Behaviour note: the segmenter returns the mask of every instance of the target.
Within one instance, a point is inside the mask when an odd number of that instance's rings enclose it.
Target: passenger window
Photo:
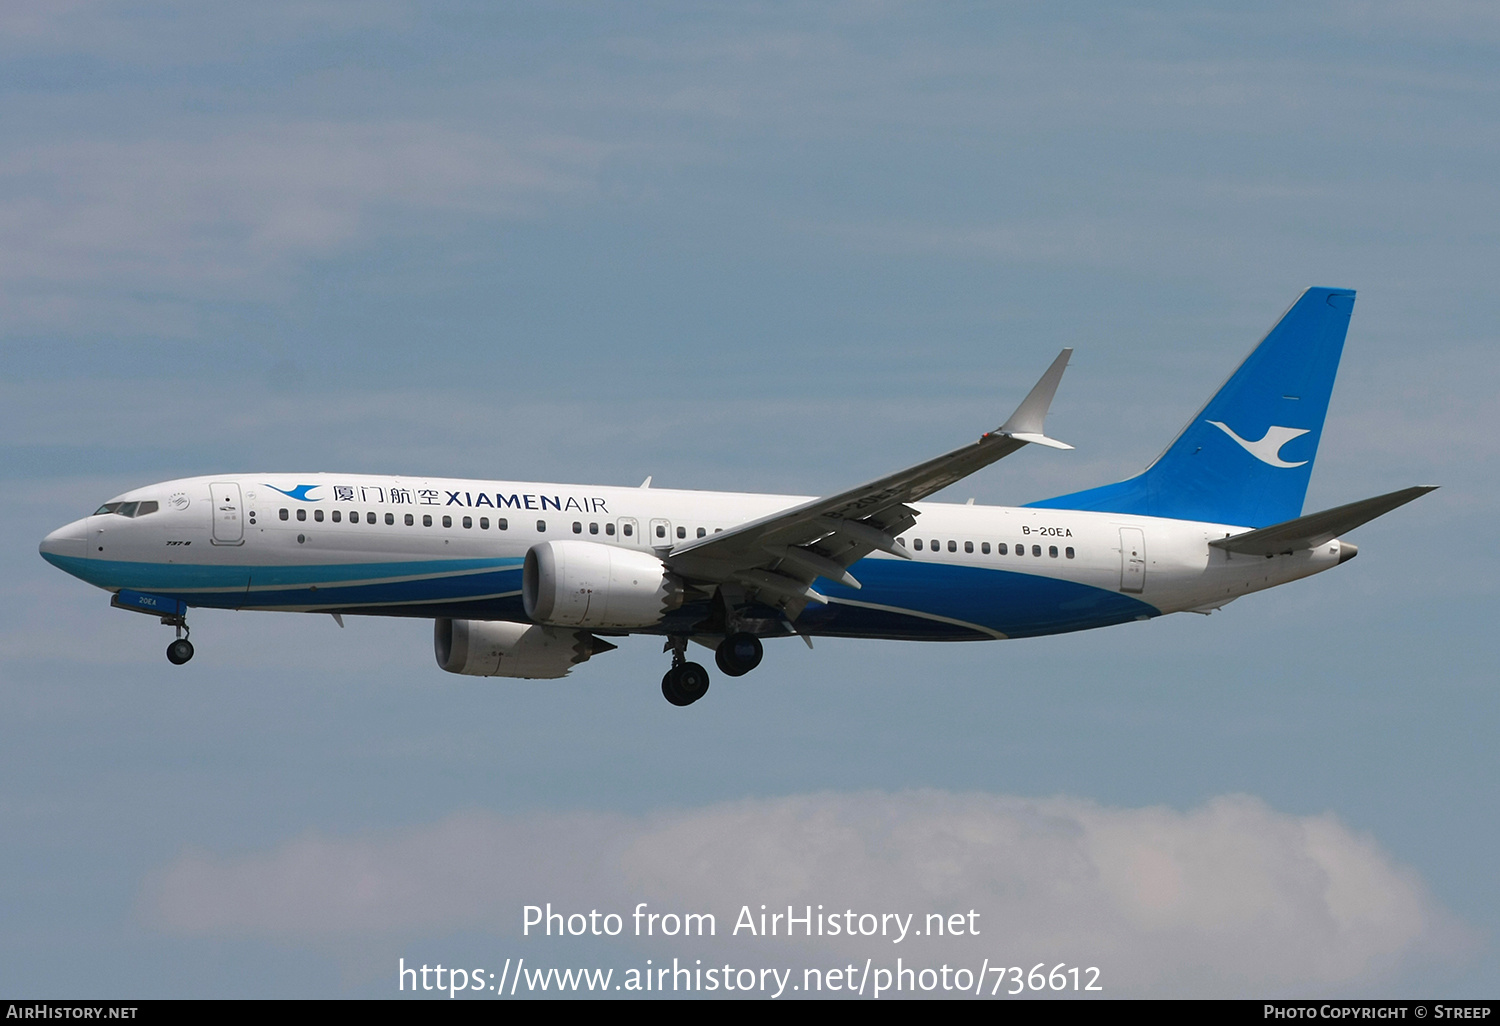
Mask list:
[[[615,533],[615,526],[612,522],[605,525],[605,534],[612,537]]]
[[[424,527],[431,527],[433,522],[431,515],[423,515],[422,522]]]
[[[1008,555],[1008,547],[1006,543],[998,543],[996,549],[998,555]]]
[[[1065,554],[1066,558],[1071,559],[1075,558],[1075,552],[1073,547],[1067,547],[1065,550]]]
[[[279,511],[279,519],[285,521],[289,519],[289,511],[285,508],[281,508]],[[134,506],[134,504],[122,504],[122,511],[124,506]]]
[[[299,521],[306,521],[306,508],[298,508],[296,511],[296,519]]]
[[[1032,555],[1035,557],[1041,557],[1041,549],[1040,545],[1032,545]]]
[[[408,513],[404,515],[404,522],[405,526],[414,526],[415,523],[413,514]]]
[[[508,529],[508,518],[498,518],[496,522],[498,529],[503,531]]]
[[[324,522],[324,511],[321,509],[315,509],[313,514],[315,522]]]
[[[934,538],[930,543],[932,550],[936,552],[941,550],[940,542]]]
[[[624,537],[631,537],[633,533],[633,526],[628,523],[623,525],[622,529]]]
[[[714,534],[721,533],[723,529],[721,528],[715,528],[714,530]]]
[[[356,524],[360,522],[360,516],[358,511],[349,511],[349,522],[352,524]]]
[[[666,530],[664,525],[657,524],[655,528],[655,533],[658,538],[666,538]]]
[[[591,522],[589,525],[589,533],[592,535],[599,535],[599,526],[597,522]]]
[[[578,534],[582,534],[582,523],[574,521],[572,527],[573,533]]]
[[[373,511],[366,512],[366,523],[373,525],[377,522],[377,514]]]
[[[1059,554],[1057,546],[1049,546],[1049,557],[1053,558],[1057,558]]]
[[[448,515],[444,515],[442,518],[442,526],[445,528],[452,528],[452,518]]]
[[[546,522],[543,520],[538,520],[536,523],[536,528],[539,533],[545,533],[546,529]]]
[[[949,540],[947,544],[947,550],[950,552],[957,552],[957,543],[953,540]]]
[[[393,526],[395,522],[394,514],[388,512],[384,516],[384,521],[387,526]]]
[[[699,527],[696,531],[696,537],[700,538],[705,537],[707,533],[705,528]]]
[[[678,539],[686,539],[686,531],[685,527],[679,526],[676,529],[676,535]]]
[[[913,540],[913,546],[916,551],[922,551],[924,546],[923,544],[923,540],[919,538]]]
[[[974,549],[973,543],[970,541],[965,541],[964,546],[964,551],[967,553],[973,553]]]
[[[981,545],[981,550],[982,554],[989,554],[991,551],[991,544],[988,542],[982,542]]]
[[[1026,548],[1024,543],[1019,543],[1015,549],[1015,554],[1018,556],[1026,556]]]
[[[331,514],[331,518],[334,523],[339,523],[342,519],[342,515],[341,511],[334,509]]]
[[[462,525],[464,529],[472,529],[473,523],[472,517],[468,516],[462,517]]]
[[[490,522],[488,517],[481,517],[479,521],[480,530],[488,530],[490,527]]]

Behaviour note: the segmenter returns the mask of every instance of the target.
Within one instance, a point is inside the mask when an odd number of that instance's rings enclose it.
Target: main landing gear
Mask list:
[[[674,706],[687,706],[699,700],[708,690],[710,681],[706,670],[699,664],[687,661],[685,656],[687,639],[681,636],[674,636],[669,639],[668,646],[673,652],[673,664],[662,680],[662,694]]]
[[[745,632],[738,632],[728,636],[717,646],[715,658],[718,668],[728,676],[737,677],[748,673],[759,665],[763,656],[763,647],[761,641],[755,635]]]
[[[687,706],[702,698],[709,688],[709,675],[703,666],[686,660],[687,637],[682,636],[669,637],[667,647],[673,652],[673,664],[662,680],[662,694],[674,706]],[[736,677],[744,675],[759,665],[763,656],[762,642],[755,636],[745,632],[738,632],[728,636],[717,646],[715,659],[720,670],[728,676]]]

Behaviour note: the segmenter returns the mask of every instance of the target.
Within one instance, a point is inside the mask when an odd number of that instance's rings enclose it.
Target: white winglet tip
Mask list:
[[[1041,438],[1046,416],[1073,351],[1071,348],[1064,348],[1011,416],[998,430],[1002,433],[1029,441]],[[1027,434],[1035,437],[1026,438]]]
[[[1037,433],[1017,432],[1006,432],[1008,436],[1017,440],[1025,442],[1063,450],[1073,450],[1073,446]]]

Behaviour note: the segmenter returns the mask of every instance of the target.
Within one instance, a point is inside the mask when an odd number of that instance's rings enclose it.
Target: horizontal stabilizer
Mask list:
[[[1418,486],[1363,500],[1304,516],[1278,524],[1225,538],[1211,541],[1210,545],[1234,553],[1266,556],[1314,548],[1434,490],[1436,486]]]

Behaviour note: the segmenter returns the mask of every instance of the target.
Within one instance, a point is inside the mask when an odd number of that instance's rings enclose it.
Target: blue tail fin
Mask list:
[[[1033,507],[1101,511],[1259,527],[1293,519],[1301,513],[1355,297],[1352,289],[1308,288],[1166,450],[1139,476],[1114,484],[1032,503]]]

